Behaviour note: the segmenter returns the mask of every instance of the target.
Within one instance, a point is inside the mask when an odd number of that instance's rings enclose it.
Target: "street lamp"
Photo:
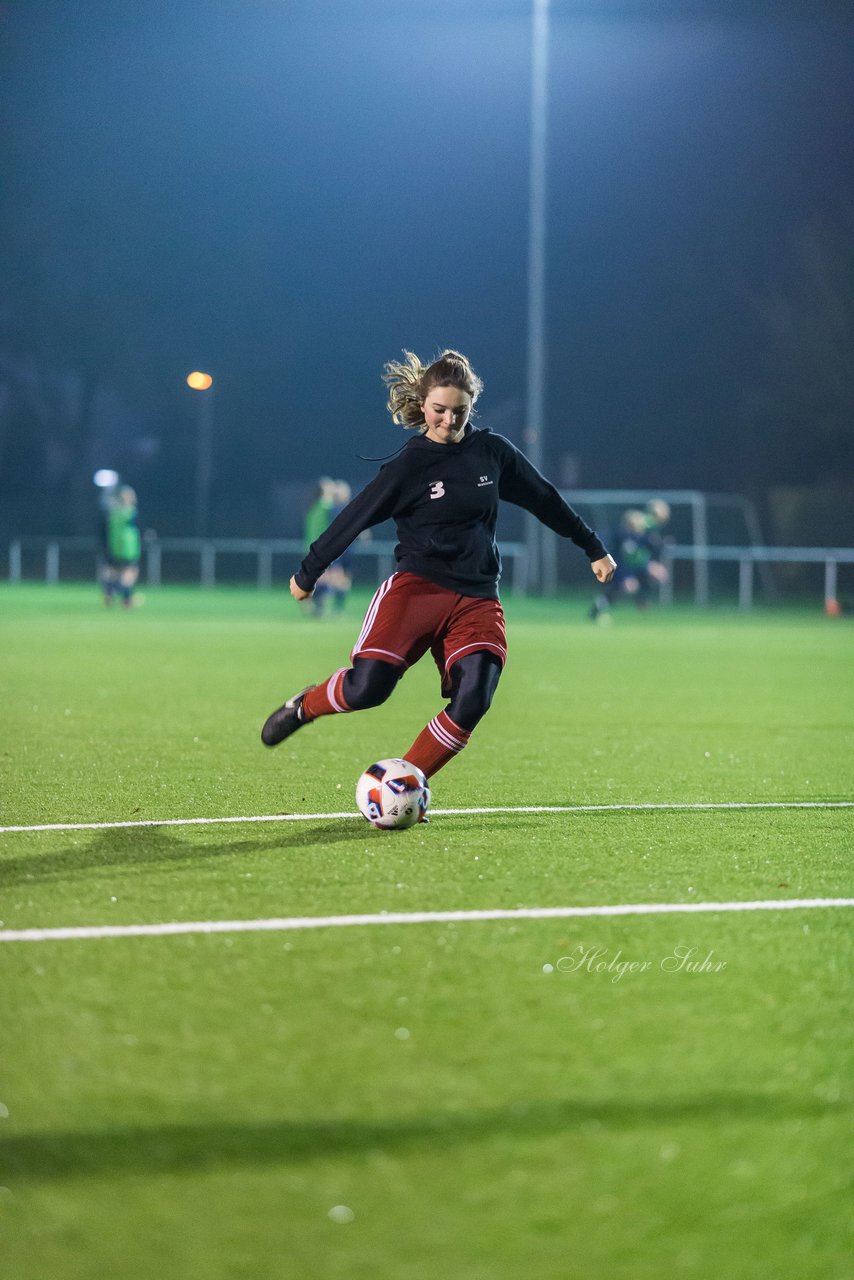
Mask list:
[[[205,537],[208,533],[209,513],[212,469],[213,415],[213,377],[208,373],[193,370],[186,378],[187,385],[199,393],[198,401],[196,452],[195,499],[195,532],[197,537]]]

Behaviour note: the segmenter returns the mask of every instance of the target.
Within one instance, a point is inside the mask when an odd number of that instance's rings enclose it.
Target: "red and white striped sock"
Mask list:
[[[424,728],[405,755],[405,759],[419,768],[429,779],[468,744],[471,733],[459,727],[443,710]]]
[[[305,694],[302,704],[302,717],[307,722],[326,715],[351,712],[352,708],[347,705],[343,696],[343,682],[348,668],[342,668],[337,671],[326,681],[316,686]]]

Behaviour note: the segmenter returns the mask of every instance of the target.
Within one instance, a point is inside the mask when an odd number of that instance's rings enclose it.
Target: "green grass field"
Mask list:
[[[5,1280],[292,1280],[660,1280],[664,1277],[847,1280],[854,1272],[850,1235],[851,909],[836,908],[368,925],[340,928],[0,943],[0,1273]],[[767,808],[446,815],[406,833],[380,834],[358,818],[0,833],[1,929],[582,905],[753,901],[851,897],[854,808]],[[104,611],[93,587],[0,586],[0,687],[4,712],[0,826],[350,811],[355,777],[372,759],[401,753],[440,705],[435,671],[423,661],[382,709],[321,722],[271,753],[257,740],[262,719],[282,698],[346,662],[366,599],[351,600],[345,618],[311,621],[281,591],[161,589],[134,612]],[[466,753],[435,778],[433,807],[836,803],[854,800],[854,629],[816,611],[618,613],[610,629],[587,623],[584,602],[508,601],[511,658],[493,707]],[[673,958],[682,947],[708,965],[693,971]]]

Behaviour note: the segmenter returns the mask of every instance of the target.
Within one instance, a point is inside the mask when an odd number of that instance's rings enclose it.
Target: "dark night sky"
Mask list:
[[[182,379],[195,366],[216,374],[218,498],[238,489],[262,509],[269,485],[335,470],[360,483],[376,469],[353,455],[387,453],[400,441],[384,413],[380,366],[406,346],[426,355],[445,344],[466,350],[486,382],[480,417],[521,442],[525,378],[530,9],[524,0],[450,0],[288,3],[284,0],[76,0],[6,0],[2,12],[2,307],[11,334],[39,333],[59,366],[88,362],[128,401],[115,429],[161,440],[161,455],[141,478],[162,505],[171,501],[168,458],[179,468],[191,455],[191,401]],[[854,121],[851,98],[854,26],[844,6],[831,4],[586,4],[555,0],[552,11],[549,142],[547,469],[556,475],[562,453],[576,453],[585,485],[670,485],[746,489],[751,451],[742,451],[743,405],[756,374],[757,328],[751,299],[783,281],[806,227],[850,230],[854,191]],[[101,453],[125,447],[100,424]]]

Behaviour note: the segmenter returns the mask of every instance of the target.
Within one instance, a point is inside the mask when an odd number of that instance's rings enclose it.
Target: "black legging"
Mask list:
[[[500,660],[493,652],[483,650],[466,653],[454,663],[451,669],[451,698],[446,712],[460,728],[471,732],[489,708],[502,671]],[[357,657],[344,677],[342,691],[345,702],[354,711],[379,706],[389,698],[405,669],[379,659]]]

